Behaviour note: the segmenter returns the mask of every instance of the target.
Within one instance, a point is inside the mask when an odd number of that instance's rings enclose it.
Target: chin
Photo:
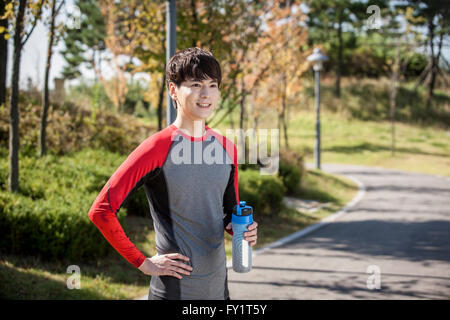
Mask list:
[[[212,113],[213,109],[212,108],[208,110],[202,110],[198,112],[195,113],[196,118],[198,118],[198,120],[206,120]]]

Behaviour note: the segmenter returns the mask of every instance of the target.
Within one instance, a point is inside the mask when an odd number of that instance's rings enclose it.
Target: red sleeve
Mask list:
[[[169,127],[148,138],[137,147],[117,169],[104,186],[98,195],[89,211],[89,218],[100,231],[109,243],[129,262],[138,268],[143,263],[146,258],[127,237],[117,218],[117,213],[127,197],[144,183],[146,178],[150,176],[157,169],[161,167],[164,162],[171,144],[171,133],[174,129]]]

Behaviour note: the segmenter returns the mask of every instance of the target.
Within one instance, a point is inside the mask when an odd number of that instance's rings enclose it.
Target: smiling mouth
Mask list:
[[[209,104],[197,103],[197,106],[201,108],[208,108],[212,105],[210,104]]]

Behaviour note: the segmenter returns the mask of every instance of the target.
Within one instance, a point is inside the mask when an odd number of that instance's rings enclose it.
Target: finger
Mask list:
[[[253,222],[248,228],[249,231],[252,230],[256,229],[258,225],[257,222]]]
[[[181,262],[173,260],[171,260],[170,263],[170,265],[185,269],[189,271],[192,271],[193,269],[192,267]]]
[[[189,261],[189,258],[181,254],[177,253],[170,253],[172,254],[167,254],[166,256],[171,259],[179,259],[187,261]]]
[[[185,274],[186,275],[190,275],[190,272],[181,268],[174,266],[170,266],[169,269],[176,272],[177,273]]]
[[[258,232],[256,231],[258,230],[253,230],[249,232],[244,232],[244,237],[256,236]]]
[[[249,245],[252,246],[256,245],[257,241],[256,240],[251,242],[250,241]]]
[[[244,237],[244,240],[250,242],[255,241],[257,240],[257,236],[252,236],[250,237]]]
[[[232,223],[229,223],[226,227],[226,229],[231,229],[232,227]]]
[[[176,272],[169,269],[167,269],[164,274],[165,275],[171,276],[175,277],[179,279],[182,279],[182,276],[177,273]]]

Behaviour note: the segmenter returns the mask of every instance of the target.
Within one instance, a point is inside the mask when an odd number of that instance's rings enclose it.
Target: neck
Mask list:
[[[193,137],[202,137],[206,132],[205,125],[205,121],[204,119],[200,120],[182,119],[184,118],[177,116],[176,120],[172,123],[178,128],[184,130],[188,134]]]

